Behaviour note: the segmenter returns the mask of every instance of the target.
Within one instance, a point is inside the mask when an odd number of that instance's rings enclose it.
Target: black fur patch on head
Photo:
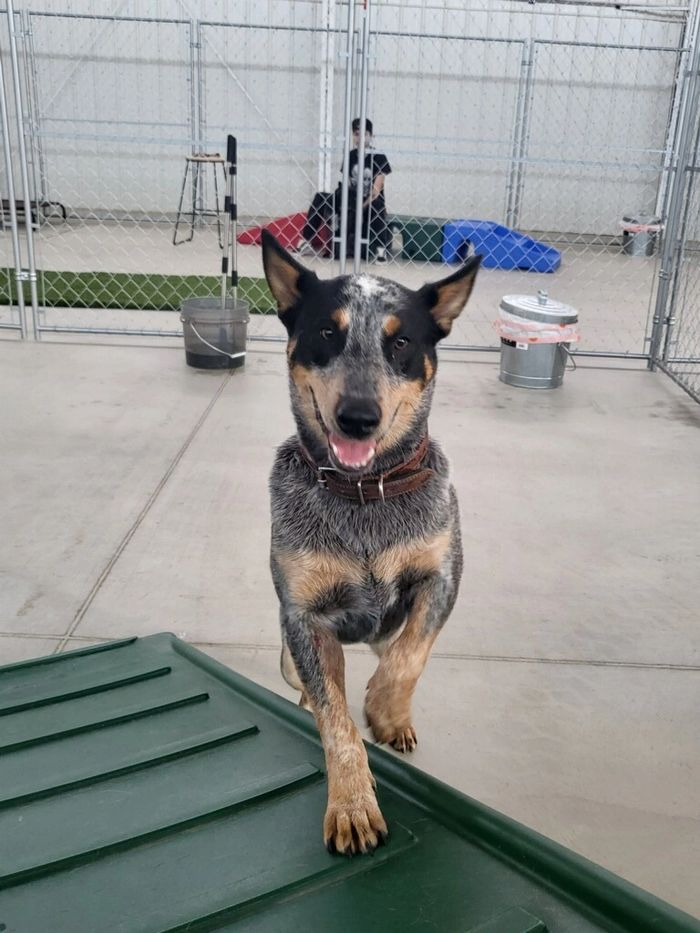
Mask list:
[[[410,381],[420,380],[425,382],[432,378],[437,365],[436,344],[444,335],[437,325],[432,315],[428,304],[421,293],[407,292],[404,301],[394,309],[383,325],[383,353],[389,364],[396,374]]]
[[[292,311],[292,315],[289,325],[289,336],[294,345],[290,357],[290,363],[306,367],[324,367],[343,352],[347,338],[347,316],[343,309],[343,287],[346,280],[337,278],[329,281],[320,280],[316,278],[302,291],[302,296]]]

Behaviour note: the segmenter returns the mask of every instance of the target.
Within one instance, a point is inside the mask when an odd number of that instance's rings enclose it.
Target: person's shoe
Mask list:
[[[308,241],[301,239],[296,247],[295,252],[300,255],[307,256],[311,256],[315,255],[315,251],[312,246]]]
[[[386,249],[383,247],[379,247],[375,257],[375,261],[379,263],[386,263]]]

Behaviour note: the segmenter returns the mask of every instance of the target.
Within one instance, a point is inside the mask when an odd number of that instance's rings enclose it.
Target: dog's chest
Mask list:
[[[280,550],[275,553],[275,562],[284,580],[284,589],[297,609],[320,613],[332,621],[341,640],[350,642],[371,640],[386,635],[403,621],[415,586],[427,577],[443,572],[449,566],[453,544],[452,527],[423,538],[411,538],[363,555],[347,549]]]

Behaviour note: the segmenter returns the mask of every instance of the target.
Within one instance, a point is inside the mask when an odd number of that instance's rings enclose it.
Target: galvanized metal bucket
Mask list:
[[[247,326],[249,319],[248,303],[228,297],[223,308],[220,298],[206,297],[185,300],[182,304],[180,317],[183,327],[185,345],[186,361],[190,366],[209,369],[236,368],[244,365],[246,353]]]
[[[510,328],[500,327],[501,339],[500,380],[510,385],[534,389],[551,389],[561,386],[568,360],[574,361],[569,352],[571,341],[579,339],[574,325],[578,324],[578,314],[574,308],[548,298],[545,292],[541,292],[536,296],[512,295],[504,296],[501,302],[502,319],[507,318]],[[512,339],[503,334],[512,331]]]
[[[636,256],[652,256],[655,250],[657,238],[661,230],[660,218],[651,215],[639,214],[637,215],[625,215],[621,222],[623,234],[623,250],[627,255]]]
[[[182,301],[180,319],[183,325],[186,359],[187,364],[194,367],[208,369],[238,368],[244,365],[246,353],[247,325],[249,320],[249,305],[237,297],[238,277],[236,259],[236,197],[237,143],[236,138],[229,134],[227,138],[226,174],[225,225],[223,252],[221,259],[221,298],[208,297],[194,298]],[[228,296],[229,276],[233,296]]]

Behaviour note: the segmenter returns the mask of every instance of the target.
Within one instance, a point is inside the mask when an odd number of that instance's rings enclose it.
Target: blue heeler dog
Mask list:
[[[347,854],[370,851],[385,840],[388,828],[378,806],[365,748],[348,710],[345,696],[343,643],[369,642],[380,658],[367,687],[365,715],[375,739],[406,753],[416,746],[410,701],[435,639],[454,606],[461,574],[462,560],[458,506],[445,455],[427,431],[437,363],[436,344],[447,335],[470,295],[481,259],[475,256],[448,278],[415,291],[381,278],[358,274],[322,280],[291,257],[270,234],[263,233],[264,270],[288,336],[289,390],[298,433],[279,447],[270,480],[272,521],[271,569],[280,604],[283,677],[301,692],[301,704],[314,713],[325,751],[328,780],[328,803],[323,829],[327,849]]]

